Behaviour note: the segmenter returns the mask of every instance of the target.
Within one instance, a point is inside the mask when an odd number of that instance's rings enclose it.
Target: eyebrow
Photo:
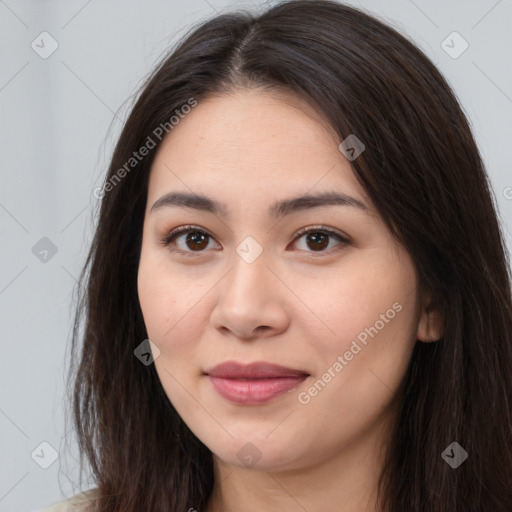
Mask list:
[[[324,206],[347,206],[357,208],[369,214],[369,209],[364,203],[357,199],[340,192],[325,192],[318,194],[308,194],[288,199],[278,201],[269,207],[268,215],[276,219],[281,218],[291,213]],[[193,193],[172,192],[166,194],[158,199],[151,208],[150,213],[156,210],[166,207],[180,207],[189,208],[212,213],[227,218],[229,217],[228,209],[226,205],[206,196]]]

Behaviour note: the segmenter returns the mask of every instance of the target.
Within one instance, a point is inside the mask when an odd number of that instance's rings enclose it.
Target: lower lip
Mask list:
[[[266,402],[293,389],[306,379],[307,376],[293,377],[285,377],[264,379],[242,380],[213,377],[209,376],[210,380],[217,391],[221,396],[233,402],[243,404],[261,404]]]

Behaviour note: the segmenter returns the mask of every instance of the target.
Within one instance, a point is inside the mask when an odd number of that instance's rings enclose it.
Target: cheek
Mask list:
[[[149,339],[159,347],[162,355],[156,361],[157,367],[164,362],[166,366],[182,361],[182,357],[189,356],[195,344],[190,342],[194,340],[199,340],[204,328],[206,316],[200,300],[205,294],[205,286],[199,284],[192,286],[183,273],[171,272],[167,264],[153,253],[142,251],[138,274],[138,291],[139,301]]]
[[[324,286],[316,291],[311,303],[318,316],[329,328],[311,344],[323,366],[315,369],[322,374],[337,361],[338,356],[345,356],[346,365],[339,374],[343,373],[352,382],[360,381],[370,367],[384,378],[396,383],[400,372],[405,372],[415,340],[416,324],[416,280],[413,266],[406,259],[404,264],[398,260],[394,252],[378,254],[376,252],[360,259],[350,266],[350,271],[324,282]]]
[[[154,366],[165,393],[182,418],[190,418],[200,414],[201,410],[196,410],[197,404],[196,400],[191,400],[190,390],[194,389],[196,374],[199,370],[200,366],[197,356],[198,341],[204,331],[204,319],[200,319],[201,311],[201,303],[196,295],[200,292],[199,287],[192,287],[186,283],[183,274],[172,272],[156,258],[141,256],[138,277],[138,288],[139,300],[147,332],[148,338],[158,346],[160,353],[154,362]]]
[[[410,317],[414,310],[415,292],[413,275],[406,273],[395,272],[389,267],[385,273],[380,266],[362,266],[361,270],[356,269],[345,275],[339,273],[324,282],[323,286],[308,287],[307,293],[311,309],[324,324],[330,328],[330,339],[346,340],[354,338],[361,332],[377,323],[377,330],[387,329],[392,325],[403,324],[404,317]]]
[[[164,286],[163,279],[158,279],[158,274],[141,260],[138,277],[138,291],[139,301],[149,338],[159,342],[169,323],[169,313],[175,311],[175,307],[177,300],[170,288]]]
[[[149,338],[161,347],[167,335],[170,335],[177,320],[173,319],[178,315],[179,304],[183,303],[179,287],[175,282],[171,283],[168,274],[165,269],[155,256],[154,252],[143,245],[139,264],[137,285],[140,305]]]
[[[351,281],[347,279],[343,287],[329,288],[333,306],[328,309],[320,309],[324,320],[334,332],[319,338],[309,345],[308,357],[314,363],[314,375],[303,392],[297,398],[312,423],[317,423],[326,438],[347,440],[375,421],[387,410],[396,394],[406,372],[414,344],[415,294],[411,292],[411,282],[408,274],[403,281],[390,271],[385,275],[367,270],[363,278]],[[382,280],[377,281],[378,274]]]

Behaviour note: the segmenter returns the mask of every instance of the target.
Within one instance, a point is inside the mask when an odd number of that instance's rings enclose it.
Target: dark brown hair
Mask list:
[[[160,63],[144,83],[117,143],[105,182],[109,182],[156,130],[190,100],[247,88],[286,91],[306,100],[333,127],[341,140],[354,133],[367,148],[352,164],[355,174],[398,243],[408,251],[418,272],[418,299],[441,313],[444,335],[434,343],[416,343],[404,382],[400,413],[388,447],[386,463],[379,486],[382,509],[389,512],[510,512],[512,506],[512,311],[509,263],[488,180],[467,120],[450,87],[431,61],[408,39],[375,18],[359,10],[335,2],[298,0],[281,3],[258,15],[243,11],[221,14],[195,27]],[[160,142],[103,194],[97,227],[81,277],[73,335],[70,382],[73,386],[73,419],[79,442],[81,468],[86,457],[98,488],[97,511],[121,512],[204,510],[213,486],[212,454],[181,420],[163,390],[153,364],[145,367],[134,355],[134,350],[147,336],[137,294],[137,275],[150,167]],[[467,460],[455,470],[442,459],[441,454],[455,440],[470,454]]]

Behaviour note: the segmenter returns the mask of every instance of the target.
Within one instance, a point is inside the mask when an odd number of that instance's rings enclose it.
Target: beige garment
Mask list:
[[[90,489],[90,490],[77,494],[67,500],[56,503],[42,510],[41,512],[85,512],[91,509],[87,507],[90,502],[96,491],[96,489]]]

